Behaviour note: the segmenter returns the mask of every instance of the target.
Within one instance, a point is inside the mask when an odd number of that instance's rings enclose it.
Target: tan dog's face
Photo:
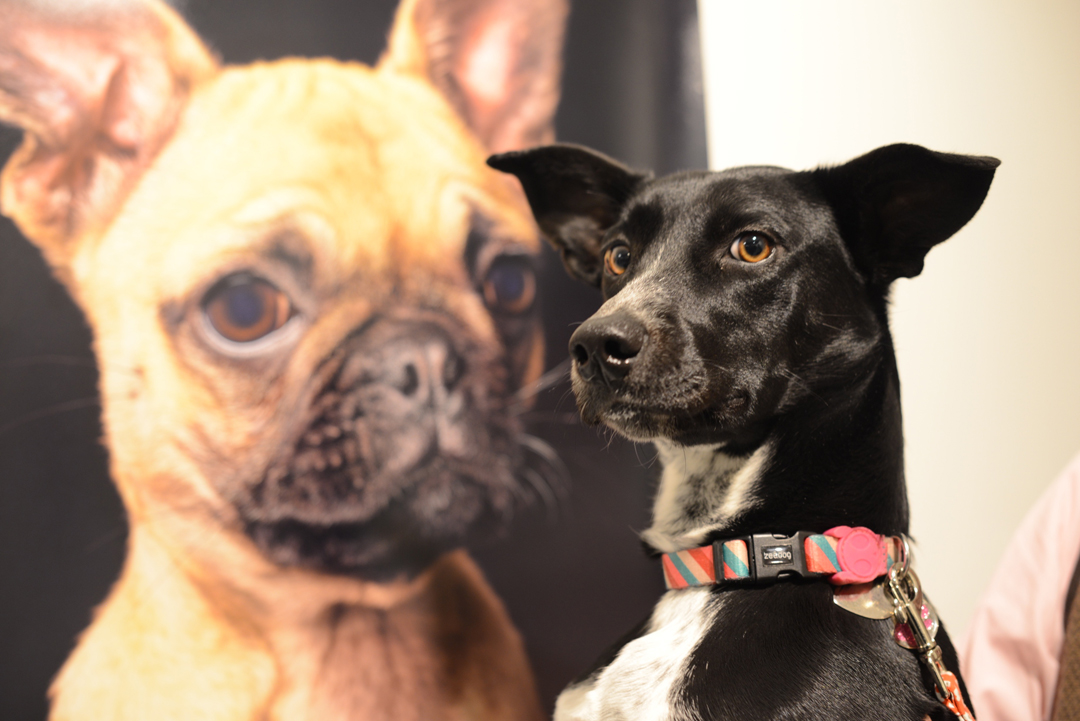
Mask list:
[[[506,517],[518,494],[515,474],[523,460],[516,443],[515,392],[540,372],[542,353],[531,262],[540,245],[528,208],[517,189],[483,163],[489,151],[444,96],[425,78],[406,71],[401,48],[377,69],[328,61],[291,60],[212,72],[192,86],[161,150],[129,184],[131,189],[115,214],[97,220],[91,183],[80,222],[86,231],[39,243],[84,309],[95,332],[113,471],[134,523],[154,524],[163,517],[222,527],[240,547],[250,543],[273,563],[380,580],[417,572],[479,525]],[[407,47],[423,34],[399,27],[425,6],[413,2],[402,9],[396,42]],[[35,229],[32,216],[20,219],[31,238]],[[482,118],[483,105],[473,107],[473,126]],[[98,162],[98,177],[110,169],[107,159]]]

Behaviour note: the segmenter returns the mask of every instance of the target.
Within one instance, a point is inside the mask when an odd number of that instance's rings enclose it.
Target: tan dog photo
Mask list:
[[[0,119],[25,129],[24,143],[3,169],[0,203],[39,249],[88,317],[100,369],[105,443],[131,528],[123,573],[51,688],[52,719],[540,718],[523,646],[501,604],[459,546],[471,533],[500,526],[527,492],[518,475],[535,453],[520,442],[515,393],[539,375],[543,359],[530,260],[540,245],[521,191],[484,165],[486,154],[549,141],[557,98],[564,3],[408,1],[400,8],[385,56],[376,68],[324,60],[290,60],[224,69],[172,9],[150,1],[73,2],[0,1]]]

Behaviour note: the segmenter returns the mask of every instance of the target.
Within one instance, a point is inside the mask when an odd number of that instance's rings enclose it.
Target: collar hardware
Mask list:
[[[835,586],[834,603],[852,613],[876,620],[892,619],[896,644],[915,652],[932,679],[933,691],[941,703],[961,721],[976,721],[965,703],[957,678],[944,665],[941,648],[934,639],[940,626],[934,608],[924,596],[918,578],[912,569],[909,545],[905,537],[881,536],[863,527],[838,526],[819,534],[802,531],[791,534],[754,534],[718,540],[711,545],[662,555],[661,559],[668,590],[710,585],[739,586],[801,578],[823,578]]]
[[[824,578],[837,585],[869,582],[884,575],[898,556],[900,538],[880,536],[863,527],[837,526],[821,534],[804,531],[788,534],[763,533],[720,539],[707,546],[661,555],[667,588],[674,589],[706,585],[743,585],[803,578]]]
[[[962,721],[975,721],[974,715],[966,705],[957,677],[944,665],[942,650],[935,640],[940,626],[935,613],[923,594],[918,577],[910,567],[910,555],[907,539],[903,538],[903,556],[890,566],[885,581],[885,587],[894,604],[894,638],[899,645],[915,652],[933,679],[933,690],[940,702],[948,708],[950,712]]]
[[[716,541],[713,545],[714,564],[720,559],[720,568],[715,569],[717,578],[721,577],[730,583],[736,584],[823,576],[823,572],[812,572],[806,565],[805,542],[812,534],[800,531],[792,535],[774,534],[754,534],[735,539]],[[733,568],[731,560],[736,562]]]

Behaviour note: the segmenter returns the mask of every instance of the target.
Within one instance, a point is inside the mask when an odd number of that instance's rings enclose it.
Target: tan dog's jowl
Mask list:
[[[522,644],[500,604],[459,545],[470,530],[505,520],[520,493],[514,474],[527,459],[517,440],[513,393],[539,374],[542,353],[529,259],[538,249],[538,237],[520,191],[483,163],[488,153],[550,141],[565,4],[551,0],[406,0],[398,13],[388,51],[376,69],[330,61],[292,60],[222,69],[183,21],[164,5],[132,0],[0,0],[0,119],[25,129],[25,141],[2,172],[2,206],[41,251],[83,309],[94,331],[112,472],[130,517],[129,549],[122,575],[50,690],[54,719],[532,719],[541,716]]]

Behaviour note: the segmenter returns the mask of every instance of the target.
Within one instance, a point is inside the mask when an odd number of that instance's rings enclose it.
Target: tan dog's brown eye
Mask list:
[[[243,274],[226,278],[207,294],[203,307],[206,317],[213,329],[225,339],[237,343],[249,343],[264,337],[284,326],[292,315],[292,305],[284,293],[266,281]]]
[[[731,254],[738,259],[751,263],[758,263],[771,256],[773,249],[772,241],[764,234],[757,232],[746,232],[739,235],[731,248]]]
[[[534,272],[525,258],[505,257],[495,260],[488,272],[483,283],[483,292],[484,300],[490,308],[510,313],[521,313],[531,308],[536,296],[536,281]]]
[[[605,254],[604,261],[605,269],[614,276],[622,275],[629,267],[632,258],[630,250],[626,245],[621,244],[612,247],[607,250]]]

